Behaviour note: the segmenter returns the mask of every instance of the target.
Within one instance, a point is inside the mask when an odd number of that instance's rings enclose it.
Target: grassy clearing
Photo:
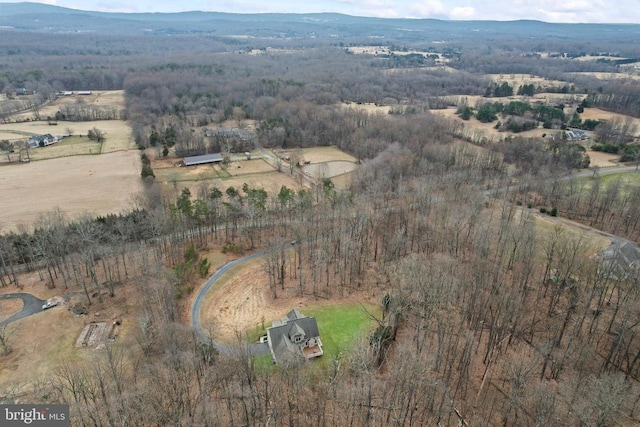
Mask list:
[[[329,146],[325,147],[315,147],[303,149],[304,160],[309,161],[312,163],[318,163],[334,161],[342,161],[357,162],[356,158],[334,146]]]
[[[121,120],[103,120],[99,121],[77,122],[58,121],[56,126],[52,126],[46,121],[35,121],[16,123],[6,123],[0,124],[0,134],[5,135],[14,135],[2,139],[7,139],[14,140],[21,136],[17,133],[34,135],[51,134],[55,136],[71,134],[73,136],[86,135],[90,129],[96,128],[104,132],[105,136],[102,153],[106,153],[131,149],[135,147],[135,143],[132,137],[130,125],[126,122]],[[18,139],[27,139],[24,136]]]
[[[349,304],[340,305],[309,307],[301,309],[302,313],[308,316],[316,318],[323,347],[324,355],[312,362],[320,367],[328,366],[333,360],[343,357],[353,350],[354,346],[361,342],[358,338],[365,336],[372,332],[376,325],[367,312],[377,316],[381,316],[379,307],[371,305]],[[274,369],[271,354],[254,358],[253,362],[257,370],[262,371]],[[257,341],[260,336],[265,334],[265,330],[257,327],[247,332],[246,336],[253,342]]]
[[[358,337],[365,335],[372,331],[375,326],[375,322],[370,317],[367,311],[377,316],[380,315],[378,307],[370,305],[350,304],[346,305],[311,307],[303,309],[304,314],[311,317],[316,317],[324,352],[323,359],[325,362],[329,359],[333,359],[351,351]]]
[[[39,160],[46,160],[71,156],[100,154],[103,144],[95,141],[90,140],[85,136],[71,136],[50,146],[34,148],[29,150],[29,156],[32,161]]]

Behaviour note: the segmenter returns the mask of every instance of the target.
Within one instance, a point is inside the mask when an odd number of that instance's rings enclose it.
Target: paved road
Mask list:
[[[23,300],[23,306],[22,310],[16,313],[10,317],[1,322],[0,321],[0,326],[3,326],[7,324],[23,318],[27,317],[31,315],[42,311],[42,306],[46,301],[38,298],[30,294],[24,293],[12,293],[8,294],[0,295],[0,299],[13,299],[15,298]]]
[[[235,260],[224,265],[211,276],[200,289],[197,294],[192,305],[191,314],[191,323],[200,339],[206,342],[211,342],[215,349],[220,353],[229,354],[234,352],[234,346],[214,342],[202,326],[201,321],[201,309],[206,295],[216,282],[219,279],[228,271],[234,267],[249,261],[260,257],[267,253],[263,251]],[[269,354],[270,352],[267,343],[249,343],[248,348],[249,353],[255,356]]]

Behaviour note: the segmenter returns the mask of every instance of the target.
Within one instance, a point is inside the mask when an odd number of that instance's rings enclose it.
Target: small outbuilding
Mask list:
[[[210,154],[197,156],[185,157],[183,161],[183,166],[192,166],[204,164],[217,163],[221,163],[223,160],[221,153],[217,153],[213,154]]]

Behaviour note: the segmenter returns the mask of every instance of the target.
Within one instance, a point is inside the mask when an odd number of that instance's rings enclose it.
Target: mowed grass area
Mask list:
[[[380,319],[381,313],[380,308],[369,304],[345,304],[343,305],[335,305],[301,308],[300,310],[304,315],[316,318],[324,353],[322,357],[315,359],[312,363],[322,367],[326,366],[336,359],[343,357],[352,351],[357,344],[368,343],[368,337],[378,324],[371,318],[370,313]],[[274,369],[271,354],[254,358],[254,364],[258,370]],[[246,335],[254,339],[266,332],[258,334],[256,330],[252,330]]]
[[[631,172],[621,173],[600,176],[596,175],[579,179],[578,182],[579,187],[584,193],[588,193],[592,188],[597,179],[602,191],[604,191],[611,185],[620,180],[621,189],[628,187],[636,187],[640,186],[640,171],[635,171]]]
[[[73,136],[87,135],[90,129],[96,128],[102,131],[106,137],[101,152],[104,153],[127,150],[135,148],[135,142],[133,139],[131,129],[128,122],[120,120],[102,120],[98,121],[78,122],[57,121],[57,125],[53,126],[46,121],[35,121],[16,123],[6,123],[0,124],[0,135],[6,135],[7,137],[2,139],[17,140],[26,140],[27,136],[21,136],[19,133],[31,135],[37,135],[50,134],[55,136],[71,134]]]
[[[93,155],[100,154],[103,144],[95,141],[90,140],[85,136],[73,136],[64,139],[52,145],[34,148],[29,149],[29,156],[32,161],[45,160],[71,156],[84,155]]]
[[[370,314],[381,317],[380,308],[372,305],[350,304],[344,305],[338,305],[311,307],[305,308],[301,311],[307,316],[316,318],[319,330],[324,352],[323,358],[327,359],[339,357],[345,353],[349,353],[359,341],[358,338],[363,337],[367,337],[374,329],[377,323],[371,318]]]

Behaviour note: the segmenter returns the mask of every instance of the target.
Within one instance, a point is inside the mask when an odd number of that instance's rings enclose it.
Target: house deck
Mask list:
[[[311,347],[304,347],[303,350],[304,355],[306,359],[310,359],[321,356],[323,355],[323,351],[320,345],[317,344]]]

